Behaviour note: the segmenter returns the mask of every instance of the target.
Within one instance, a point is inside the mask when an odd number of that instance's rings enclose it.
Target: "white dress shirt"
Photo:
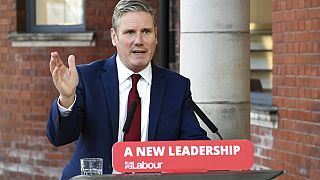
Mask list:
[[[132,85],[131,75],[135,73],[128,69],[121,61],[117,55],[116,60],[118,73],[119,87],[119,120],[118,139],[118,143],[123,141],[124,134],[122,130],[126,120],[127,115],[127,111],[128,95]],[[137,87],[138,92],[141,99],[141,141],[147,141],[148,139],[149,112],[150,98],[152,75],[151,63],[147,67],[139,73],[141,77],[138,82]],[[64,108],[59,102],[60,96],[57,102],[58,106],[61,116],[65,117],[69,115],[76,100],[76,96],[73,104],[68,108]]]
[[[124,134],[122,131],[124,125],[127,117],[127,111],[128,95],[132,85],[131,75],[135,73],[128,69],[121,61],[117,55],[116,59],[118,72],[119,86],[119,123],[118,138],[118,142],[122,142]],[[139,73],[141,77],[138,82],[137,87],[138,92],[141,99],[141,141],[147,141],[148,139],[149,112],[150,98],[151,84],[152,76],[151,63],[147,67]]]

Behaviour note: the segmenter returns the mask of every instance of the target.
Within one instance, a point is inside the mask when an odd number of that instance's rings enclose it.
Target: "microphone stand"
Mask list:
[[[136,101],[132,101],[131,106],[130,104],[130,109],[128,111],[126,120],[122,130],[125,134],[129,131],[133,117],[135,113],[137,105],[137,102]]]
[[[189,104],[194,111],[199,117],[206,125],[211,131],[219,136],[220,140],[224,140],[223,139],[219,132],[218,133],[218,129],[210,120],[197,105],[190,97]]]

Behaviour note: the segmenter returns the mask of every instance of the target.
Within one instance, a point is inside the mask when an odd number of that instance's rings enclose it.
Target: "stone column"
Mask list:
[[[191,89],[194,100],[218,128],[220,133],[224,139],[249,139],[250,131],[250,55],[250,41],[249,32],[250,10],[250,0],[181,0],[181,26],[180,59],[180,73],[185,76],[191,79]],[[207,131],[211,139],[219,139],[216,135],[212,133],[202,124]]]

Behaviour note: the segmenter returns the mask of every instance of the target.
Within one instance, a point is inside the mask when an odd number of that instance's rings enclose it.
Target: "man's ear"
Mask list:
[[[116,40],[117,37],[116,32],[112,27],[110,30],[110,34],[113,46],[116,46],[117,42],[117,38]]]
[[[157,35],[158,31],[157,27],[156,26],[154,31],[155,31],[156,45],[158,42]]]

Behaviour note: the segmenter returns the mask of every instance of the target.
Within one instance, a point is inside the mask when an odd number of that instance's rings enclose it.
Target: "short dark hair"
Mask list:
[[[152,16],[153,20],[153,24],[155,24],[155,16],[156,12],[154,8],[151,5],[151,4],[146,1],[142,0],[120,0],[117,4],[114,9],[114,12],[112,18],[112,25],[113,29],[117,32],[120,24],[120,19],[122,16],[123,15],[128,12],[146,12],[150,14]]]

